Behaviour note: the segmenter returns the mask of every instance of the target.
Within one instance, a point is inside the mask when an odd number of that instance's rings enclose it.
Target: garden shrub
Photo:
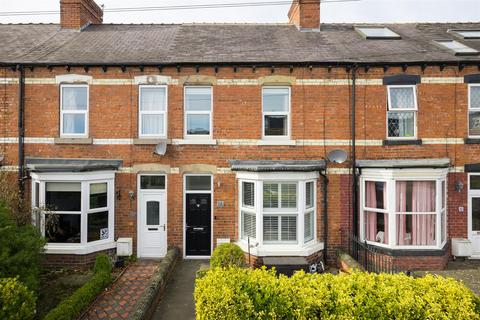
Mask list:
[[[0,278],[0,319],[7,320],[25,320],[32,319],[35,314],[35,298],[34,293],[30,290],[16,278]]]
[[[73,320],[77,318],[104,289],[106,287],[110,284],[112,279],[111,274],[111,266],[110,261],[107,255],[103,254],[97,256],[94,268],[94,276],[86,283],[69,297],[60,302],[58,306],[53,309],[45,316],[44,320]]]
[[[208,271],[205,276],[196,280],[195,295],[197,319],[343,319],[480,319],[480,299],[462,284],[454,280],[430,275],[417,279],[401,274],[397,275],[364,273],[355,270],[351,275],[307,274],[298,271],[291,277],[277,276],[275,270],[230,268],[216,268]]]
[[[37,229],[31,225],[18,225],[9,211],[0,203],[0,278],[12,278],[16,277],[31,290],[38,290],[38,278],[41,268],[40,264],[44,248],[45,241]]]
[[[212,254],[210,263],[212,268],[221,267],[227,268],[228,267],[243,267],[245,264],[245,257],[242,249],[238,246],[232,243],[225,243],[216,247]]]

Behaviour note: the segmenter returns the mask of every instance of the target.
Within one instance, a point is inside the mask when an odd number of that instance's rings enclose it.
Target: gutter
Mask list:
[[[17,68],[19,71],[19,90],[18,97],[19,95],[18,108],[18,168],[18,180],[19,194],[21,199],[25,198],[24,197],[25,191],[25,183],[24,156],[25,158],[24,147],[25,129],[24,120],[25,98],[25,71],[23,66],[19,65]]]

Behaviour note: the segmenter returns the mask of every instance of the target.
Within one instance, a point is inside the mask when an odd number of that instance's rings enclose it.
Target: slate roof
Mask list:
[[[459,39],[446,31],[450,29],[480,29],[480,23],[434,24],[388,24],[384,25],[402,36],[402,40],[364,40],[354,29],[353,24],[322,24],[320,32],[301,32],[294,26],[286,24],[183,24],[163,25],[159,24],[145,25],[112,24],[92,25],[81,32],[62,30],[55,24],[0,24],[0,63],[77,64],[164,64],[187,63],[287,63],[291,62],[346,63],[350,62],[381,63],[480,61],[480,56],[456,56],[449,51],[435,45],[432,41],[436,39],[454,39],[480,51],[480,40],[467,40]]]

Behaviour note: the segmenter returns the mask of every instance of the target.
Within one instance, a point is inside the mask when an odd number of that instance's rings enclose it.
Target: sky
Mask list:
[[[480,22],[480,0],[366,0],[335,2],[340,0],[323,0],[321,7],[321,22],[375,23],[390,22]],[[160,6],[195,5],[208,4],[220,4],[264,2],[282,2],[282,5],[259,7],[171,10],[144,12],[105,13],[104,23],[154,23],[225,22],[282,23],[288,22],[287,14],[290,4],[284,4],[286,0],[134,0],[95,0],[99,4],[103,4],[106,9],[113,8]],[[59,0],[0,0],[0,23],[26,23],[47,22],[59,23],[59,15],[23,16],[1,16],[1,12],[51,10],[59,10]]]

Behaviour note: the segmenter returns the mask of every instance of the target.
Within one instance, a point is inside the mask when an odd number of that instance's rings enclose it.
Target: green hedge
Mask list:
[[[221,267],[243,267],[245,264],[245,257],[242,249],[238,246],[232,243],[225,243],[216,247],[212,254],[210,263],[212,268]]]
[[[30,290],[16,278],[0,278],[0,319],[5,320],[25,320],[32,319],[35,314],[35,298],[34,293]]]
[[[44,320],[73,320],[77,318],[104,289],[106,287],[110,284],[112,279],[111,274],[111,265],[107,255],[102,254],[97,256],[94,268],[94,274],[92,278],[80,288],[74,292],[71,296],[60,302],[58,306],[53,309],[45,316]]]
[[[277,277],[274,270],[233,268],[229,269],[216,268],[208,271],[204,277],[196,280],[195,294],[197,319],[356,319],[480,319],[480,299],[463,285],[451,279],[429,275],[423,278],[414,279],[403,274],[392,275],[355,272],[351,275],[309,274],[298,272],[290,278],[282,275]]]

